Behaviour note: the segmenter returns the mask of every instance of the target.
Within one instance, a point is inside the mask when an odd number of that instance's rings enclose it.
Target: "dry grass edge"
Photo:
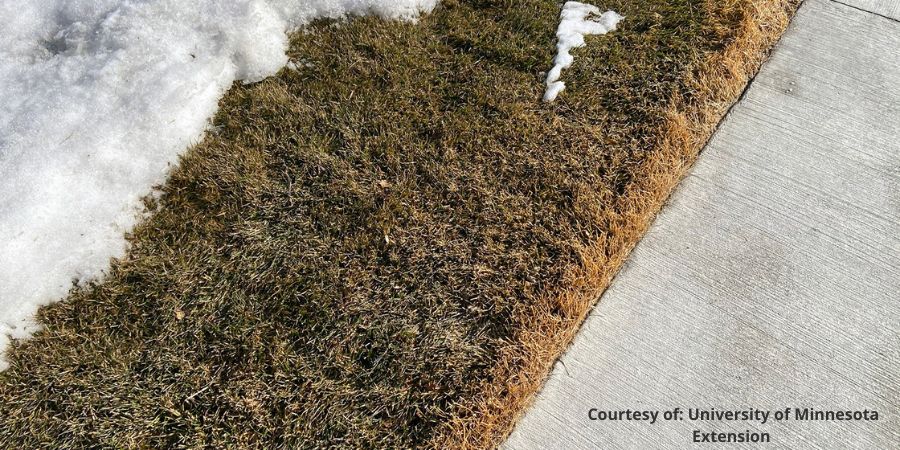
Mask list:
[[[617,206],[621,213],[612,224],[611,232],[580,252],[582,262],[567,273],[567,289],[557,296],[546,298],[523,318],[522,334],[504,350],[492,377],[495,382],[484,385],[476,402],[463,409],[468,413],[448,422],[429,445],[439,448],[479,449],[496,447],[504,441],[540,390],[556,361],[569,346],[587,316],[676,187],[688,171],[727,113],[739,98],[787,27],[801,1],[795,0],[767,0],[750,4],[735,38],[725,49],[708,60],[697,70],[688,84],[696,95],[692,99],[675,98],[668,107],[667,120],[660,135],[654,157],[648,159],[641,177],[634,180]],[[563,315],[551,313],[561,310]]]

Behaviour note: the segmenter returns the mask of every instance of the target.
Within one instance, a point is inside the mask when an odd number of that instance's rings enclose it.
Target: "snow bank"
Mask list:
[[[0,189],[0,371],[5,367],[1,357],[9,339],[26,337],[36,329],[31,318],[39,306],[60,299],[75,282],[98,278],[112,257],[121,257],[127,247],[122,234],[133,226],[140,215],[140,198],[162,181],[179,154],[199,139],[217,107],[217,102],[234,80],[255,81],[273,74],[287,63],[287,31],[304,25],[316,18],[369,14],[395,19],[410,19],[433,8],[438,0],[49,0],[34,1],[0,0]]]
[[[575,59],[570,53],[570,49],[585,46],[584,35],[602,35],[615,30],[618,23],[624,18],[612,10],[601,14],[599,9],[595,6],[573,1],[569,1],[564,4],[560,17],[561,21],[557,31],[557,54],[554,60],[554,66],[549,72],[546,79],[546,90],[543,98],[545,102],[551,102],[555,100],[560,92],[565,89],[565,83],[559,80],[563,69],[570,67]]]

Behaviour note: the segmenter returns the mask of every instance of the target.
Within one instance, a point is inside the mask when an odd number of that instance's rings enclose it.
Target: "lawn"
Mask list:
[[[0,375],[0,442],[11,448],[315,448],[492,447],[502,441],[621,264],[783,30],[797,0],[616,0],[599,4],[626,16],[615,33],[591,37],[562,76],[569,86],[555,103],[542,103],[544,71],[550,69],[560,6],[553,0],[444,0],[433,13],[412,24],[368,18],[318,23],[293,35],[290,53],[297,65],[259,83],[232,86],[206,138],[189,151],[148,206],[154,213],[131,233],[131,249],[101,283],[74,288],[67,299],[41,310],[45,331],[9,350],[10,369]]]

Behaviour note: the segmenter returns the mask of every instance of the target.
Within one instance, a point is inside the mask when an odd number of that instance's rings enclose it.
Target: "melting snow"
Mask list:
[[[559,80],[563,69],[570,67],[575,59],[570,53],[570,49],[585,46],[584,35],[602,35],[615,30],[618,22],[624,18],[612,10],[601,14],[599,9],[595,6],[573,1],[569,1],[564,4],[560,17],[561,21],[557,31],[557,54],[554,60],[554,65],[547,75],[546,82],[547,86],[544,97],[544,102],[551,102],[555,100],[560,92],[565,89],[565,83]]]
[[[74,282],[98,278],[112,257],[122,257],[127,246],[123,236],[140,217],[140,199],[163,180],[180,153],[200,138],[220,99],[234,80],[256,81],[270,75],[286,65],[287,32],[322,17],[339,18],[348,15],[374,14],[391,19],[411,19],[432,9],[438,0],[14,0],[0,0],[0,99],[0,242],[0,371],[4,368],[2,353],[9,339],[26,337],[36,329],[31,319],[39,306],[62,298]]]

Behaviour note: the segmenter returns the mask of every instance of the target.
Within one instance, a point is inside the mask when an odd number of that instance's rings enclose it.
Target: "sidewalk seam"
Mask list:
[[[900,19],[895,18],[879,13],[872,11],[850,4],[844,2],[839,0],[828,0],[834,3],[848,7],[856,10],[874,15],[891,21],[896,23],[900,23]]]

